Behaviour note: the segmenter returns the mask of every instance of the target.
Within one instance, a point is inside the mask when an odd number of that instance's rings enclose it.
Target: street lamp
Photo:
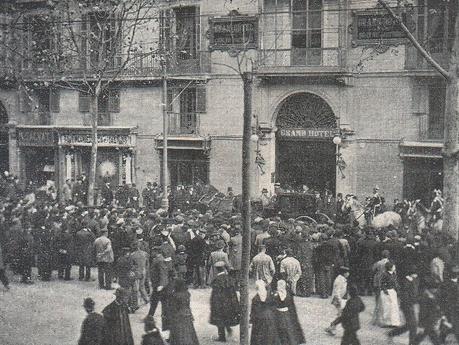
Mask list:
[[[344,135],[340,130],[340,132],[336,134],[333,138],[333,142],[336,146],[336,165],[341,175],[342,180],[343,179],[345,178],[344,171],[346,167],[346,163],[343,158],[340,149],[342,145],[342,142]]]

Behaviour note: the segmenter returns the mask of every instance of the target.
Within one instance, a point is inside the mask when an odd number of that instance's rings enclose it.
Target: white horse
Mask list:
[[[372,219],[371,224],[368,224],[365,215],[365,207],[359,202],[355,196],[351,196],[346,199],[342,207],[343,211],[350,211],[351,224],[358,223],[359,228],[363,228],[369,225],[377,229],[380,229],[388,227],[392,227],[396,229],[400,228],[402,222],[402,218],[398,213],[391,211],[387,211],[377,215]]]
[[[410,206],[407,212],[407,215],[410,222],[410,230],[417,230],[417,232],[421,232],[426,229],[429,224],[435,232],[441,232],[443,225],[443,221],[441,218],[432,223],[432,217],[431,210],[427,208],[422,204],[420,200],[416,200],[415,202],[410,202],[409,204]]]

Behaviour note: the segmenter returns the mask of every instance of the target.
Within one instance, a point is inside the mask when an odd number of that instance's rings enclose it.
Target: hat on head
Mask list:
[[[181,252],[185,251],[185,249],[186,249],[184,245],[179,245],[177,248],[178,251]]]
[[[345,266],[340,266],[339,270],[341,274],[342,273],[345,273],[350,271],[349,267]]]
[[[89,297],[87,298],[85,298],[83,302],[83,307],[89,309],[93,309],[95,305],[95,303],[93,299]]]
[[[216,247],[218,249],[223,249],[225,246],[225,244],[223,240],[219,240],[218,242],[217,240]]]
[[[136,234],[139,235],[143,234],[143,229],[141,228],[137,228],[136,230]]]
[[[263,188],[261,192],[264,193],[268,193],[268,192],[267,188]]]
[[[123,297],[128,295],[128,291],[124,288],[120,287],[115,290],[114,295],[117,296]]]

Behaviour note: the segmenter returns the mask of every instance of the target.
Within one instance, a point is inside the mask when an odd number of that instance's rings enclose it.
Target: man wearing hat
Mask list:
[[[139,292],[146,305],[149,301],[149,297],[147,293],[145,288],[145,284],[149,279],[149,255],[145,252],[139,248],[139,242],[134,241],[131,246],[132,249],[131,258],[133,260],[135,277],[134,288],[135,299],[137,299]]]
[[[219,262],[223,262],[228,272],[232,267],[229,261],[228,254],[224,252],[225,244],[223,240],[218,240],[215,245],[216,245],[216,251],[211,252],[207,265],[208,276],[207,279],[207,284],[210,286],[217,273],[215,268],[215,264]]]
[[[118,260],[116,265],[118,280],[119,285],[129,294],[128,305],[130,313],[134,313],[139,307],[138,306],[137,295],[134,289],[135,277],[135,264],[131,257],[131,247],[122,247],[122,256]]]
[[[253,258],[249,268],[251,273],[254,277],[255,280],[263,280],[268,288],[269,287],[273,279],[275,272],[275,266],[273,261],[271,257],[266,254],[266,247],[263,243],[258,247],[260,252]]]
[[[106,325],[106,338],[104,344],[117,345],[134,345],[134,342],[131,329],[129,317],[129,311],[127,302],[130,297],[130,293],[124,288],[120,287],[115,292],[116,299],[113,302],[103,309],[102,313],[104,317]]]
[[[108,231],[105,227],[101,231],[101,235],[95,240],[94,244],[96,255],[96,260],[98,268],[98,278],[99,288],[102,289],[111,290],[111,282],[112,278],[111,275],[112,265],[114,261],[114,255],[111,241],[108,237]]]
[[[205,229],[198,229],[196,235],[186,245],[187,249],[188,259],[188,282],[193,283],[195,288],[204,287],[205,285],[205,274],[206,258],[208,251],[208,246],[205,240],[206,233]]]
[[[142,340],[141,345],[164,345],[164,341],[159,330],[156,326],[154,319],[152,316],[147,316],[144,321],[144,327],[145,333],[142,337]]]
[[[83,302],[83,306],[88,315],[87,315],[82,324],[81,329],[81,334],[77,345],[103,345],[104,341],[105,331],[105,321],[104,317],[100,314],[94,311],[95,307],[95,301],[91,298],[85,298]]]

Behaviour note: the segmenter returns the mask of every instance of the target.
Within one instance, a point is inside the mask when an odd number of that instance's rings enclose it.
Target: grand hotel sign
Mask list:
[[[294,139],[307,139],[311,140],[324,139],[330,139],[334,137],[337,133],[337,129],[325,128],[283,128],[278,130],[278,134],[280,137]]]
[[[130,135],[124,134],[107,134],[98,134],[97,138],[98,146],[103,147],[126,147],[131,146],[131,139]],[[91,134],[59,133],[59,145],[66,146],[91,146],[92,142],[92,138]]]

